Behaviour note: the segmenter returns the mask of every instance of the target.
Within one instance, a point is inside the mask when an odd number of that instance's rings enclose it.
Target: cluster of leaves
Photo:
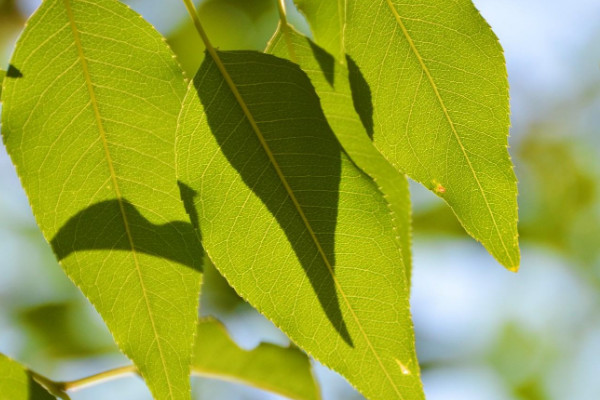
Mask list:
[[[214,321],[197,321],[203,264],[213,263],[237,292],[279,327],[304,351],[344,376],[370,399],[424,399],[409,308],[411,269],[410,240],[411,219],[407,175],[446,200],[465,230],[511,271],[518,269],[516,182],[506,147],[509,121],[507,81],[503,55],[497,39],[470,1],[440,1],[409,5],[392,0],[296,1],[312,28],[314,40],[305,37],[287,23],[283,2],[279,3],[281,21],[265,52],[214,50],[189,0],[184,0],[208,51],[196,75],[189,84],[162,36],[134,12],[116,0],[46,0],[31,18],[18,43],[2,85],[2,135],[41,229],[66,273],[99,311],[122,351],[131,359],[156,399],[189,399],[191,372],[240,380],[297,399],[318,399],[307,356],[297,349],[263,345],[249,353],[239,350]],[[44,392],[37,383],[63,399],[73,384],[52,382],[2,357],[0,391],[10,386],[15,400]]]

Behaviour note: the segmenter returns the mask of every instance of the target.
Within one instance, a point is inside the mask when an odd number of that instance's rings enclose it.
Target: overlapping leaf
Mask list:
[[[370,98],[360,91],[368,90],[359,71],[355,69],[350,73],[346,65],[289,26],[282,23],[271,40],[267,51],[281,57],[287,58],[298,64],[308,75],[321,101],[321,106],[329,124],[342,146],[356,164],[374,179],[387,200],[394,219],[395,229],[398,235],[404,263],[404,267],[409,285],[411,274],[411,218],[410,199],[407,178],[390,165],[369,139],[372,134],[372,104],[360,100]]]
[[[470,1],[432,0],[412,4],[395,0],[345,0],[336,8],[331,7],[329,19],[343,21],[341,34],[332,30],[319,14],[322,1],[296,0],[311,24],[317,41],[333,52],[346,53],[364,76],[372,94],[374,135],[374,144],[394,166],[433,191],[448,202],[467,231],[478,240],[508,269],[517,270],[519,262],[517,226],[516,181],[507,150],[507,138],[509,123],[508,88],[504,58],[496,37]]]
[[[6,71],[2,70],[0,70],[0,101],[1,99],[3,83],[6,73]]]
[[[202,250],[181,204],[175,178],[174,157],[175,126],[185,89],[182,73],[160,35],[135,13],[116,0],[46,0],[31,18],[16,47],[4,85],[3,138],[28,196],[36,219],[66,272],[100,312],[121,348],[135,363],[157,399],[189,399],[189,366],[196,324]]]
[[[310,359],[299,349],[292,347],[286,348],[267,343],[262,343],[257,347],[248,351],[240,348],[231,340],[222,324],[212,319],[204,319],[199,322],[194,355],[192,362],[192,373],[204,376],[211,376],[221,379],[227,379],[239,382],[285,396],[290,399],[303,400],[316,400],[320,399],[319,389],[311,371]]]
[[[24,367],[15,361],[1,354],[0,355],[0,400],[55,400],[55,397],[53,396],[37,382],[34,379],[30,372]]]
[[[293,63],[269,55],[252,52],[219,52],[205,60],[188,91],[179,120],[177,145],[178,175],[187,197],[187,208],[193,223],[200,227],[204,246],[214,264],[240,294],[280,327],[302,348],[327,365],[337,370],[368,397],[374,399],[422,399],[408,299],[408,289],[389,209],[377,186],[349,160],[328,124],[309,78]]]

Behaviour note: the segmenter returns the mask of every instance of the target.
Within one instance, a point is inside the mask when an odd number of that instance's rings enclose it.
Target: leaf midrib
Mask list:
[[[404,399],[398,388],[389,374],[365,331],[362,326],[359,319],[350,304],[345,293],[335,275],[332,267],[314,231],[294,193],[274,156],[254,118],[237,87],[216,51],[211,47],[206,48],[210,54],[241,108],[257,137],[288,194],[317,248],[319,253],[325,264],[339,293],[367,344],[391,385],[398,396],[402,400]],[[285,36],[290,28],[286,21],[281,21],[280,26],[282,27],[281,31],[288,46],[292,46],[292,39],[287,40]]]
[[[151,310],[146,288],[141,273],[141,269],[129,223],[125,211],[123,197],[121,193],[112,159],[108,145],[108,142],[91,77],[81,41],[80,33],[75,22],[74,14],[71,5],[71,0],[64,0],[65,5],[78,54],[80,60],[88,91],[96,122],[101,139],[114,190],[116,195],[134,262],[146,307],[147,312],[149,317],[164,373],[169,391],[170,399],[174,398],[168,370],[166,365],[160,340],[156,327],[153,314]]]
[[[450,116],[448,110],[430,71],[415,44],[411,36],[403,22],[401,17],[391,0],[385,0],[395,18],[397,23],[401,29],[412,51],[419,63],[423,71],[426,75],[435,94],[437,100],[449,125],[454,137],[458,144],[476,183],[478,187],[492,221],[498,237],[511,264],[510,269],[516,269],[517,267],[504,241],[484,190],[469,157],[456,129],[454,122]]]

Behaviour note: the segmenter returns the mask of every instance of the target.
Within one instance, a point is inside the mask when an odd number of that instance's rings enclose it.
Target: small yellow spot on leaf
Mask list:
[[[396,359],[396,361],[400,368],[403,375],[410,375],[411,373],[411,372],[400,360]]]

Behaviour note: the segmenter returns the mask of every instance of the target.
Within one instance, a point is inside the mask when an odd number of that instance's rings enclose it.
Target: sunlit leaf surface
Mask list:
[[[118,1],[46,0],[32,17],[17,44],[4,85],[3,138],[29,198],[36,220],[68,275],[90,300],[105,320],[120,347],[136,364],[156,399],[189,399],[189,366],[196,322],[202,250],[181,203],[174,170],[174,144],[176,120],[185,91],[185,84],[180,70],[160,35],[134,12]]]
[[[317,359],[339,372],[368,397],[375,399],[422,399],[408,299],[408,289],[391,216],[386,202],[374,182],[349,160],[323,115],[318,97],[307,75],[291,62],[269,55],[252,52],[218,52],[215,59],[207,56],[188,91],[178,126],[177,155],[178,176],[187,195],[187,208],[193,223],[199,226],[206,252],[236,291],[287,333],[292,340]]]
[[[15,361],[1,354],[0,355],[0,400],[55,400],[55,397],[50,394],[40,385],[36,382],[26,368]]]
[[[372,120],[372,103],[361,103],[360,91],[365,88],[364,79],[356,68],[350,73],[347,67],[327,52],[289,26],[280,25],[269,45],[268,51],[276,55],[287,58],[298,64],[307,73],[321,101],[321,106],[329,124],[344,149],[358,166],[374,179],[389,205],[402,252],[405,272],[409,283],[411,275],[411,218],[410,199],[407,179],[390,164],[374,146],[370,138],[373,126],[368,123]]]
[[[425,2],[409,3],[392,0],[347,0],[339,7],[328,6],[331,21],[343,21],[341,34],[333,30],[321,14],[321,0],[298,0],[297,4],[307,17],[315,34],[316,41],[335,53],[346,54],[365,78],[372,97],[374,144],[391,163],[447,201],[467,231],[484,245],[503,265],[512,270],[518,269],[520,257],[518,246],[517,222],[516,181],[507,149],[507,139],[509,124],[508,87],[504,56],[496,37],[470,1],[430,0]]]

